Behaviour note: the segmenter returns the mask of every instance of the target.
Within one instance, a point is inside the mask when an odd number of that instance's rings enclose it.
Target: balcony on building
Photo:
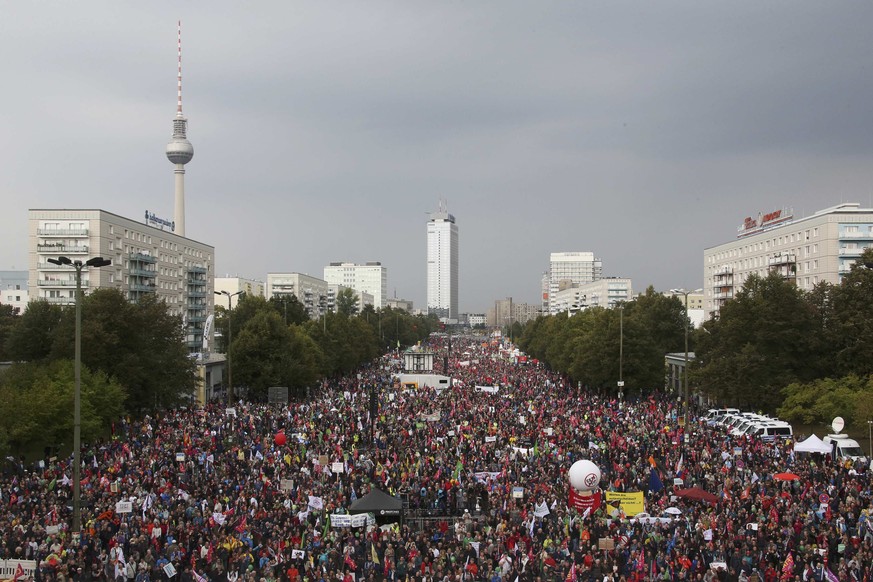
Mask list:
[[[37,235],[44,237],[51,237],[55,236],[64,237],[76,237],[80,236],[85,237],[89,235],[89,230],[86,228],[41,228],[37,229]]]
[[[85,245],[76,245],[64,243],[45,243],[37,245],[37,251],[39,252],[63,254],[85,254],[89,252],[89,247]]]
[[[153,264],[157,263],[157,257],[143,253],[136,252],[129,255],[129,259],[131,263],[136,262],[140,262],[144,263]]]

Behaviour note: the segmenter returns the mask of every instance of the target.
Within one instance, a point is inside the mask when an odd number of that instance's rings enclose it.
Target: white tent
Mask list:
[[[832,452],[832,447],[824,442],[814,434],[802,442],[796,442],[794,448],[794,452],[811,452],[827,454]]]

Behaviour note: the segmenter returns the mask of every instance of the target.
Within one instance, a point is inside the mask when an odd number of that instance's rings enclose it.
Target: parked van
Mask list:
[[[703,420],[711,420],[718,416],[726,414],[737,414],[740,412],[739,409],[733,408],[722,408],[718,409],[709,409]]]
[[[834,451],[833,455],[835,459],[850,459],[854,462],[865,461],[866,459],[858,442],[850,438],[845,434],[832,434],[824,437],[823,441],[831,446]]]
[[[746,434],[756,436],[764,440],[788,439],[793,437],[793,429],[789,423],[778,421],[774,421],[761,423],[757,425]]]

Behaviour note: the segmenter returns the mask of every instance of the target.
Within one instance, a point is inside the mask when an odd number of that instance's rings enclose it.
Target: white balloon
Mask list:
[[[568,476],[570,484],[574,489],[581,491],[590,491],[596,489],[601,479],[601,471],[594,463],[589,460],[581,460],[574,463],[570,468],[568,472]]]

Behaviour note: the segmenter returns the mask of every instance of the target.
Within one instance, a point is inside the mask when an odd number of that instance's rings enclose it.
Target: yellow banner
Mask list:
[[[618,501],[623,512],[629,517],[634,516],[645,511],[644,492],[617,492],[605,491],[607,503],[614,501]]]

